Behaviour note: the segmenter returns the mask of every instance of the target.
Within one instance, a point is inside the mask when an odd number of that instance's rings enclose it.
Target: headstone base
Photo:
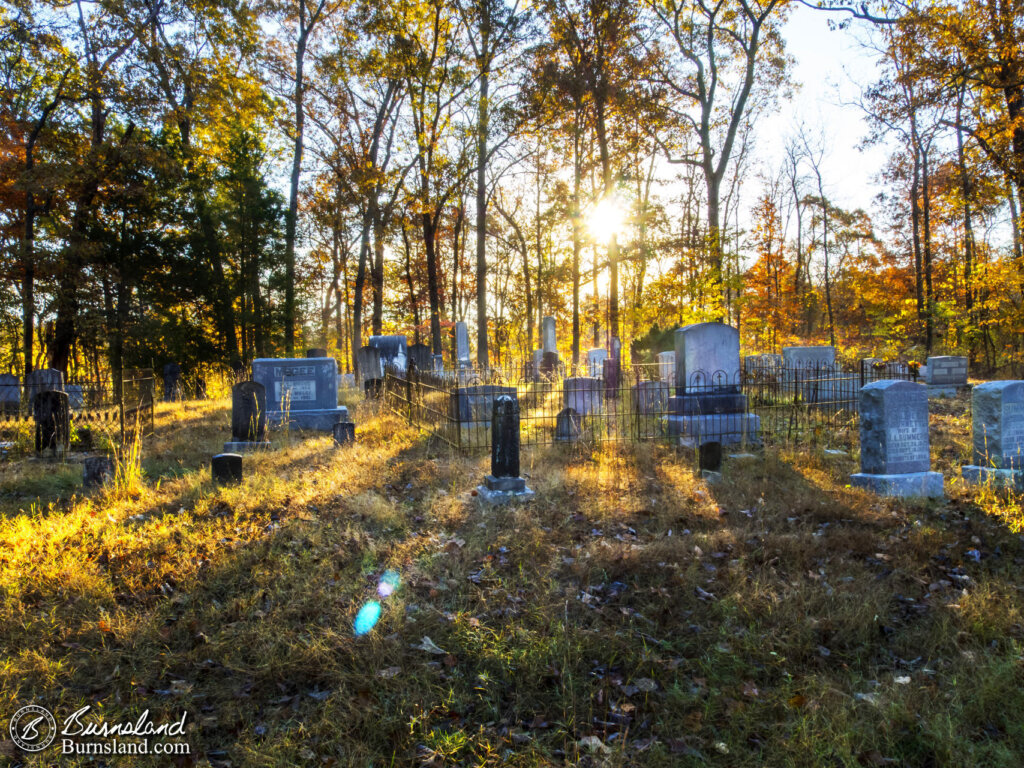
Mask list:
[[[667,399],[668,410],[675,415],[697,415],[743,413],[747,407],[747,398],[744,394],[726,393],[700,393],[696,394],[677,395]]]
[[[490,507],[499,506],[514,502],[518,502],[523,503],[531,501],[535,498],[535,492],[524,485],[523,489],[518,491],[500,490],[491,490],[485,485],[481,485],[477,487],[478,498],[483,505]]]
[[[521,477],[495,477],[491,475],[485,475],[484,484],[489,491],[500,491],[521,492],[526,490],[525,480]]]
[[[968,465],[961,468],[962,477],[966,483],[977,485],[990,485],[997,488],[1006,488],[1018,491],[1024,491],[1024,469],[1004,469],[972,465]]]
[[[944,497],[943,476],[941,472],[923,472],[896,474],[875,474],[857,473],[850,476],[852,485],[868,490],[878,495],[896,497],[913,497],[940,498]]]
[[[292,428],[317,431],[332,432],[336,423],[349,421],[348,407],[340,406],[332,409],[294,410],[289,412],[277,411],[268,411],[267,418],[270,425],[277,427],[283,426],[287,417],[288,426]]]
[[[927,385],[927,395],[929,399],[940,398],[955,398],[958,393],[958,389],[954,387],[942,385]]]
[[[269,449],[271,445],[270,441],[229,441],[224,443],[223,448],[223,453],[228,454],[240,454],[254,452],[261,449]]]
[[[686,415],[672,415],[665,418],[668,435],[678,436],[690,446],[708,440],[714,440],[726,445],[732,445],[742,443],[757,443],[759,439],[760,418],[757,414],[741,413],[726,414]]]

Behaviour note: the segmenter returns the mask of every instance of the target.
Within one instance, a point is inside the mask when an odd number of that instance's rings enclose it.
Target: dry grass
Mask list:
[[[857,457],[773,449],[756,459],[727,463],[723,482],[711,487],[694,478],[691,458],[658,446],[612,447],[589,453],[537,449],[522,456],[537,502],[492,512],[479,511],[471,494],[486,469],[486,459],[429,454],[422,440],[395,417],[366,410],[357,414],[359,444],[335,450],[327,437],[298,438],[246,459],[247,480],[237,488],[213,487],[207,461],[227,435],[228,405],[221,402],[160,407],[156,440],[145,445],[139,483],[83,496],[76,467],[30,462],[4,467],[0,479],[1,712],[36,701],[63,716],[90,703],[108,720],[133,717],[149,707],[158,721],[186,710],[193,762],[218,766],[432,765],[1007,766],[1024,764],[1020,505],[1017,499],[947,481],[948,501],[906,504],[872,497],[847,486]],[[963,401],[936,407],[933,457],[950,478],[967,455]],[[352,623],[360,606],[374,597],[383,604],[379,625],[357,638]],[[379,577],[390,568],[402,578],[396,594],[377,599]],[[56,752],[17,756],[6,744],[12,763],[52,765]],[[444,653],[416,649],[427,635]],[[121,765],[163,764],[125,757]]]

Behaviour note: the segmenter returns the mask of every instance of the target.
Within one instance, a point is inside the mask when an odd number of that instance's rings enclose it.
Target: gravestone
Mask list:
[[[783,347],[784,383],[790,392],[799,394],[806,404],[830,403],[844,396],[848,399],[856,397],[856,393],[851,391],[849,386],[836,385],[839,368],[836,364],[836,351],[834,346],[823,345],[819,346]],[[860,386],[858,374],[856,388]]]
[[[959,388],[968,386],[968,358],[961,356],[934,356],[928,358],[926,367],[922,367],[924,381],[928,386],[928,393],[930,397],[955,397]]]
[[[356,361],[359,377],[364,384],[369,381],[376,380],[383,378],[382,358],[379,349],[367,345],[360,348],[356,354]]]
[[[675,351],[665,351],[657,354],[656,359],[657,363],[658,377],[661,381],[668,382],[674,382],[675,378]]]
[[[168,362],[163,367],[164,401],[175,401],[181,398],[180,386],[181,366],[176,362]]]
[[[324,358],[328,356],[328,352],[326,348],[311,348],[307,350],[305,356],[307,359],[318,358]]]
[[[582,423],[580,415],[573,408],[565,408],[557,414],[554,439],[559,442],[574,442],[580,439],[582,432]]]
[[[211,470],[212,478],[215,484],[237,484],[243,480],[243,464],[241,455],[233,453],[222,453],[212,457],[211,464]]]
[[[379,336],[371,336],[369,340],[369,346],[376,348],[380,351],[381,364],[383,370],[391,368],[400,373],[405,373],[407,366],[407,338],[403,335],[383,335]]]
[[[262,384],[266,389],[268,423],[274,426],[288,425],[294,428],[331,432],[335,423],[349,420],[347,407],[338,406],[337,361],[333,358],[317,358],[313,359],[255,359],[252,364],[253,379]],[[404,371],[405,358],[403,341],[401,364]]]
[[[17,376],[8,373],[6,374],[0,374],[0,415],[5,416],[16,416],[20,414],[21,394],[21,383]]]
[[[568,408],[572,409],[582,416],[601,411],[602,395],[602,381],[596,378],[584,377],[570,377],[563,380],[563,393],[564,405]]]
[[[61,391],[47,390],[36,394],[33,400],[33,417],[36,425],[35,436],[35,450],[38,455],[51,448],[55,455],[63,454],[70,446],[70,414],[67,395]]]
[[[972,393],[973,441],[973,464],[962,467],[962,475],[965,481],[976,484],[989,483],[996,486],[1013,488],[1018,491],[1024,490],[1024,380],[988,382],[975,386]]]
[[[536,349],[532,351],[530,365],[529,373],[527,377],[529,380],[536,381],[540,379],[544,353],[542,349]]]
[[[825,366],[834,366],[836,362],[836,347],[825,345],[817,346],[792,346],[783,348],[783,365],[787,368],[819,368]]]
[[[35,402],[35,396],[41,392],[48,391],[64,391],[64,380],[61,371],[53,369],[38,369],[29,373],[26,379],[26,385],[28,402],[31,404]]]
[[[760,422],[758,415],[747,413],[747,398],[740,391],[739,335],[737,329],[722,323],[710,322],[685,326],[675,331],[675,396],[669,398],[666,424],[669,434],[679,436],[680,445],[693,446],[709,440],[730,444],[758,441]]]
[[[546,316],[542,318],[541,326],[542,336],[542,348],[544,353],[553,353],[557,356],[556,329],[555,319],[551,316]]]
[[[515,395],[500,395],[493,399],[491,429],[491,473],[484,478],[484,484],[477,488],[478,497],[484,504],[491,505],[505,504],[511,501],[528,501],[534,499],[535,493],[527,487],[524,479],[520,477],[520,410],[518,400]]]
[[[74,411],[82,410],[84,406],[84,393],[82,385],[76,384],[69,384],[65,386],[65,392],[68,396],[69,408]]]
[[[468,329],[467,325],[464,321],[460,321],[455,324],[455,335],[456,367],[461,368],[470,367],[471,363]]]
[[[100,487],[104,485],[115,477],[115,465],[113,459],[107,456],[96,456],[86,458],[83,463],[83,485],[86,489]]]
[[[433,370],[435,374],[443,374],[444,370],[443,355],[436,354],[432,356],[433,360]]]
[[[338,379],[340,388],[345,388],[350,389],[356,387],[356,382],[355,375],[351,373],[340,373]]]
[[[493,385],[474,385],[472,386],[458,387],[449,396],[449,418],[463,426],[490,426],[493,411],[493,403],[498,396],[516,396],[516,387]]]
[[[409,363],[410,367],[414,366],[417,372],[423,374],[432,373],[434,368],[433,357],[430,347],[422,343],[417,343],[410,346],[408,350]]]
[[[639,382],[631,388],[634,406],[634,410],[638,413],[648,415],[665,413],[669,397],[670,387],[669,382],[660,381],[643,381]]]
[[[603,348],[594,348],[587,351],[588,371],[589,377],[601,377],[603,374],[603,364],[604,360],[608,359],[608,351]]]
[[[336,445],[342,445],[355,442],[355,423],[346,421],[335,424],[333,428],[333,438]]]
[[[613,356],[603,361],[603,372],[602,377],[604,384],[605,394],[605,398],[609,400],[613,400],[618,398],[619,394],[621,368],[621,363],[619,358]]]
[[[231,440],[224,444],[224,454],[243,453],[271,445],[265,438],[267,419],[267,398],[265,386],[255,381],[246,381],[236,384],[232,389],[232,403]]]
[[[544,351],[540,366],[540,373],[542,377],[550,379],[554,378],[558,374],[559,360],[557,353]]]
[[[923,385],[907,381],[886,380],[865,385],[860,392],[860,420],[861,472],[851,476],[852,484],[882,495],[906,497],[918,496],[935,498],[943,496],[943,475],[930,470],[927,388]]]
[[[705,471],[719,472],[721,468],[722,456],[722,444],[717,441],[706,441],[699,444],[698,455],[698,464],[700,470]]]

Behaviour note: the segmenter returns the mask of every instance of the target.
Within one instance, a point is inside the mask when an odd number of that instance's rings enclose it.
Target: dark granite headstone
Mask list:
[[[20,412],[21,394],[21,383],[17,376],[9,373],[7,374],[0,374],[0,415],[9,416],[18,415]]]
[[[95,456],[86,458],[83,464],[83,487],[88,488],[101,487],[115,477],[115,465],[113,459],[107,456]]]
[[[540,375],[548,378],[552,378],[557,374],[559,361],[558,356],[556,352],[548,352],[543,352],[540,367]]]
[[[180,399],[180,384],[181,366],[175,362],[169,362],[163,366],[164,396],[165,401],[172,401]]]
[[[432,373],[434,368],[433,357],[430,347],[422,343],[417,343],[410,346],[408,350],[409,360],[410,366],[414,366],[419,373]]]
[[[603,361],[603,377],[606,399],[616,399],[618,395],[621,367],[619,358],[613,357]]]
[[[267,420],[266,409],[266,388],[261,384],[254,381],[244,381],[234,386],[232,390],[232,440],[236,442],[260,442],[264,440]]]
[[[327,349],[325,348],[311,348],[306,350],[306,358],[324,358],[328,356]]]
[[[40,454],[43,450],[52,449],[55,453],[66,451],[70,441],[70,414],[67,395],[63,392],[49,390],[37,394],[33,401],[33,415],[36,426],[35,444],[36,452]]]
[[[238,454],[226,453],[213,456],[211,462],[212,480],[217,484],[231,484],[240,483],[243,478],[243,469],[242,456]]]
[[[333,428],[333,436],[334,442],[338,445],[343,445],[349,443],[355,442],[355,424],[352,422],[337,422]]]
[[[517,397],[508,395],[498,395],[493,402],[491,475],[497,478],[506,477],[519,477],[520,469],[520,410]]]
[[[699,469],[716,472],[720,471],[722,459],[722,446],[721,442],[715,441],[705,441],[700,444],[698,449],[699,457]]]

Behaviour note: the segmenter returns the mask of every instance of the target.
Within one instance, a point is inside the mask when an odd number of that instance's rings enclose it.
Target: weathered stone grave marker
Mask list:
[[[334,358],[318,358],[314,359],[257,359],[252,362],[253,379],[262,384],[266,390],[268,423],[274,426],[282,425],[286,422],[294,428],[331,432],[335,423],[349,420],[347,407],[338,405],[337,362]],[[404,371],[405,356],[402,352],[402,363]]]
[[[973,444],[973,465],[962,466],[962,475],[965,481],[976,484],[987,483],[1001,487],[1009,487],[1019,491],[1024,490],[1024,381],[1010,380],[988,382],[975,386],[972,392]]]
[[[165,364],[162,369],[164,388],[164,401],[175,401],[181,399],[180,385],[181,367],[179,363],[171,361]]]
[[[747,398],[740,391],[739,333],[737,329],[722,323],[710,322],[688,325],[675,331],[675,378],[676,394],[669,399],[667,423],[669,434],[678,435],[682,445],[698,445],[708,439],[728,444],[758,441],[760,418],[747,412]]]
[[[21,384],[17,376],[8,373],[6,374],[0,374],[0,415],[5,416],[16,416],[20,414],[21,394]]]
[[[271,445],[265,438],[267,419],[267,397],[264,385],[254,381],[246,381],[236,384],[232,389],[232,401],[231,440],[224,444],[224,453],[242,453],[259,449]]]
[[[355,442],[355,423],[346,421],[335,424],[333,428],[333,438],[336,445],[342,445]]]
[[[455,325],[455,346],[456,368],[466,368],[471,366],[471,356],[469,342],[468,325],[463,321],[458,321]]]
[[[968,385],[968,358],[961,356],[935,356],[927,358],[923,379],[928,386],[928,393],[930,397],[955,397],[958,389]]]
[[[860,392],[860,420],[861,472],[851,476],[852,484],[882,495],[908,497],[941,497],[943,493],[943,477],[941,473],[930,471],[927,389],[924,385],[906,381],[886,380],[865,385]]]
[[[115,477],[115,464],[112,458],[108,456],[94,456],[85,458],[83,465],[83,486],[87,489],[100,487],[106,484]]]
[[[64,391],[64,380],[62,372],[57,369],[38,369],[30,372],[26,378],[27,399],[30,404],[34,404],[36,395],[45,391]]]
[[[478,497],[486,504],[491,505],[503,504],[513,501],[528,501],[534,499],[535,493],[527,487],[524,479],[520,477],[520,412],[518,399],[511,395],[498,395],[493,402],[491,446],[491,473],[485,477],[484,484],[477,488]]]
[[[47,390],[36,394],[33,400],[33,417],[36,425],[35,436],[35,449],[37,454],[52,449],[54,455],[60,455],[68,450],[70,443],[70,413],[67,394],[61,391]]]
[[[422,343],[415,343],[408,348],[409,362],[410,367],[414,367],[417,372],[421,374],[433,373],[433,357],[430,347]]]
[[[215,484],[236,484],[243,481],[243,461],[241,455],[233,453],[222,453],[212,457],[211,464],[211,470],[212,478]]]
[[[601,377],[603,374],[603,363],[608,357],[608,351],[603,348],[593,348],[587,351],[588,373],[590,377]]]
[[[665,412],[670,394],[670,386],[668,382],[659,380],[657,381],[642,381],[632,386],[632,393],[635,411],[642,414],[659,414]]]
[[[320,358],[324,358],[328,356],[327,348],[309,348],[306,352],[305,357],[308,359]]]
[[[563,397],[565,406],[574,410],[582,417],[600,411],[602,402],[602,381],[596,378],[584,377],[570,377],[563,380]]]
[[[665,382],[673,382],[675,379],[675,351],[665,351],[657,354],[656,358],[658,374],[659,379]]]
[[[574,442],[580,440],[582,433],[582,423],[580,415],[572,408],[563,408],[558,414],[557,413],[554,440],[558,442]]]
[[[407,348],[407,338],[403,335],[382,335],[370,337],[368,345],[379,350],[382,369],[392,368],[398,372],[402,373],[406,372],[408,355]]]

